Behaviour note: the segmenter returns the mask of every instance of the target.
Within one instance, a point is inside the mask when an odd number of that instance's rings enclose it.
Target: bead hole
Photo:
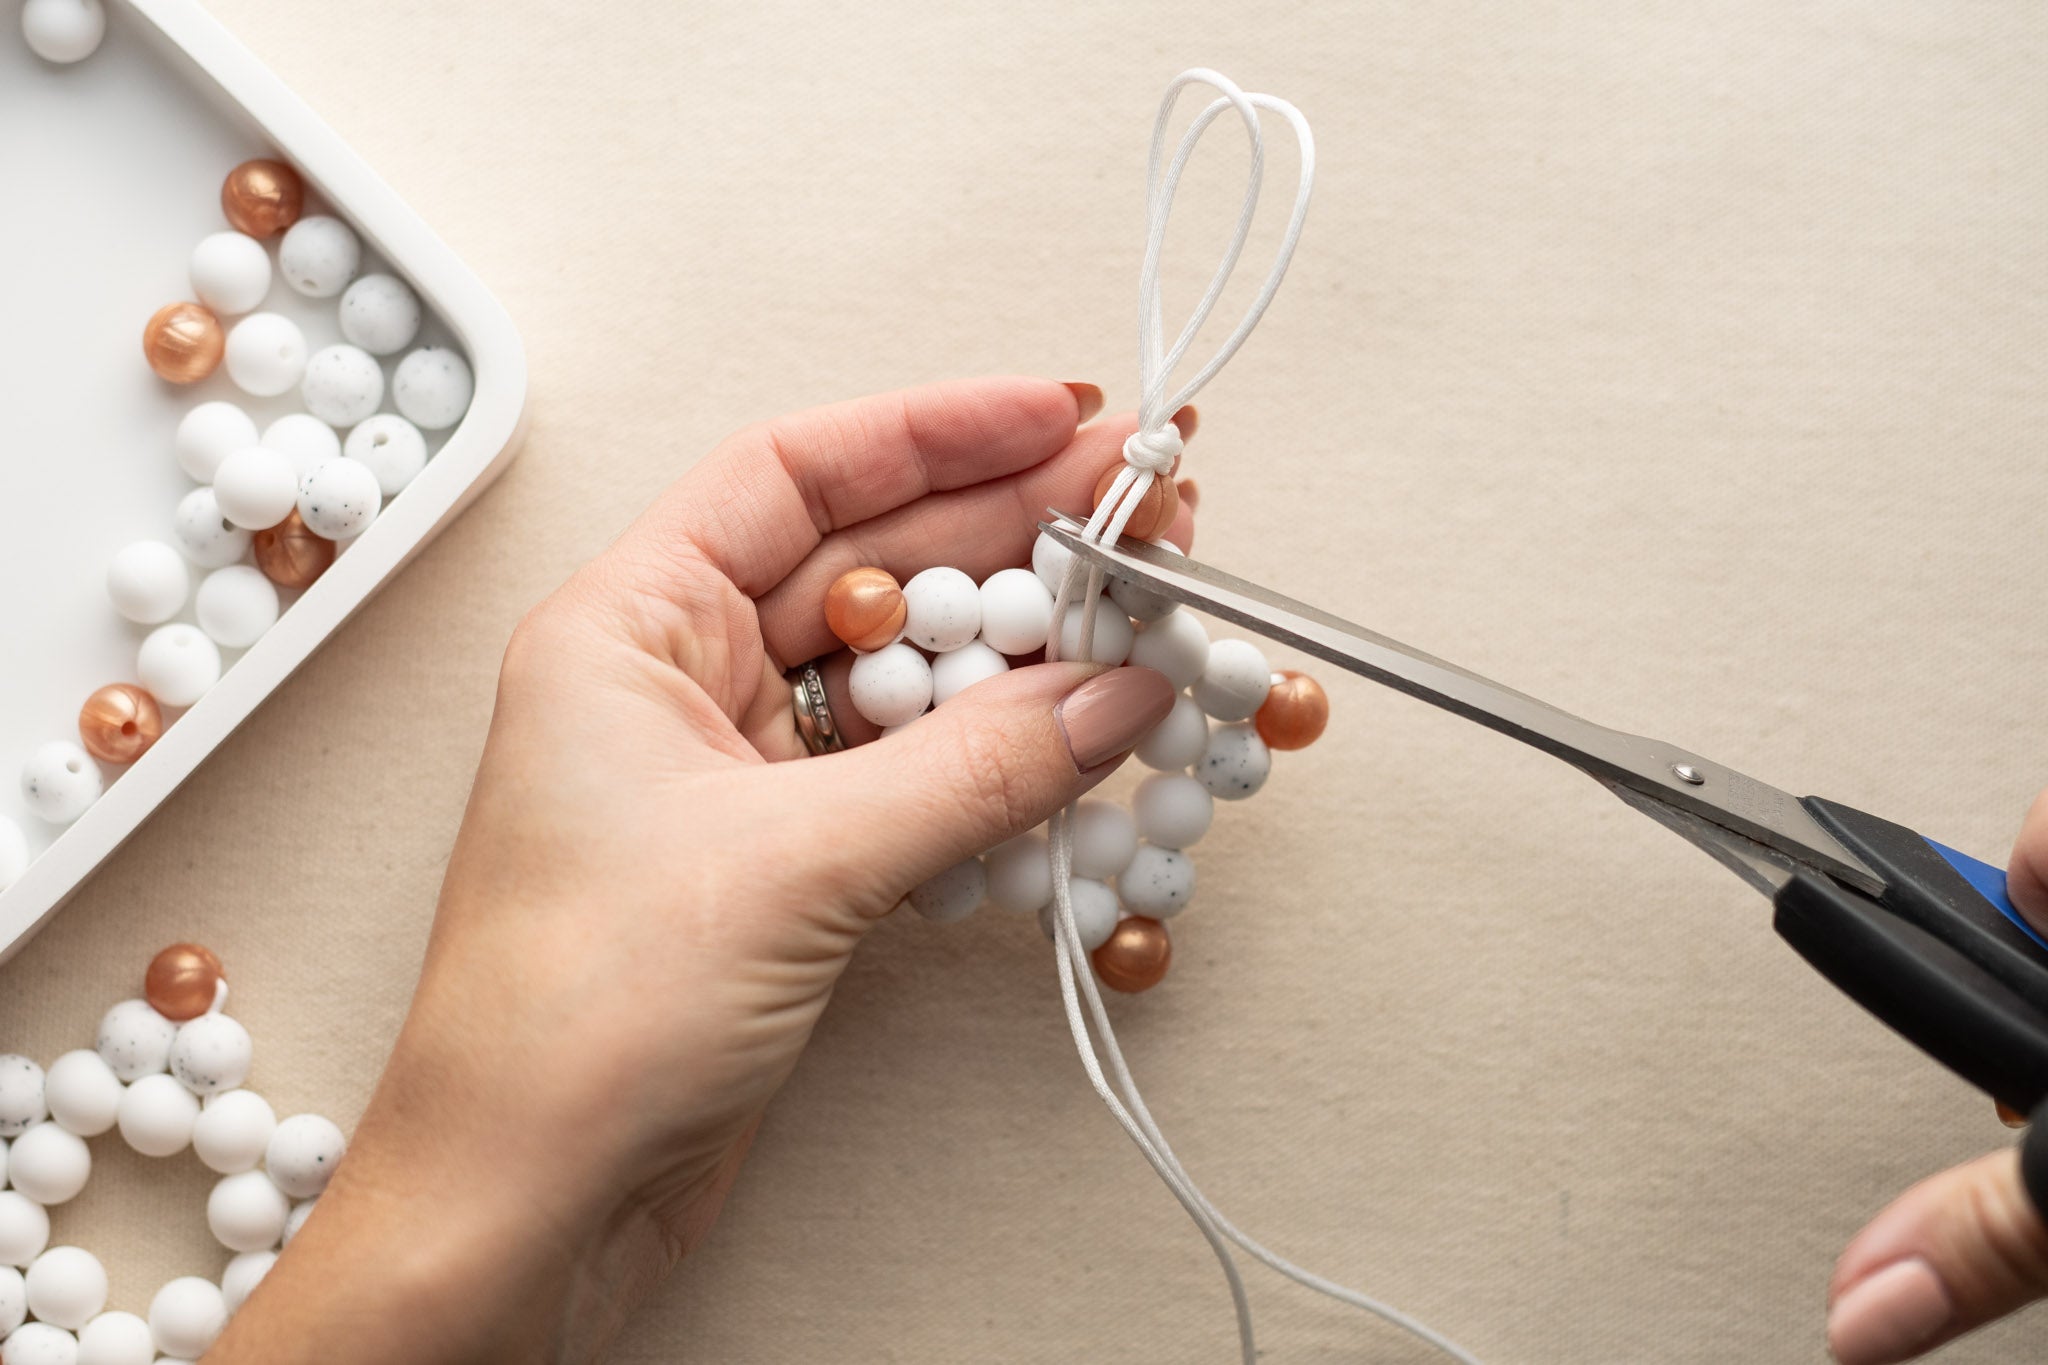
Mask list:
[[[120,729],[120,733],[126,737],[134,737],[138,732],[138,726],[134,721],[130,720],[123,723]]]
[[[82,766],[76,758],[67,760],[65,767],[71,773],[76,774],[82,772]]]

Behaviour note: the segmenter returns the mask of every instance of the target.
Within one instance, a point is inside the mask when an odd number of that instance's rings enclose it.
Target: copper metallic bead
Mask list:
[[[224,353],[225,333],[215,314],[198,303],[180,302],[167,305],[156,312],[144,328],[143,347],[149,365],[161,378],[176,384],[191,384],[207,377],[218,367]]]
[[[99,688],[88,699],[80,712],[79,729],[83,745],[96,760],[113,764],[132,763],[148,750],[163,733],[163,720],[158,703],[146,690],[132,684],[118,683]]]
[[[2026,1128],[2029,1121],[2028,1116],[2006,1105],[2001,1101],[1994,1101],[1998,1118],[2004,1126],[2014,1129]]]
[[[334,542],[315,535],[306,525],[295,507],[280,524],[255,532],[252,538],[253,555],[257,566],[266,577],[280,586],[293,589],[304,589],[318,579],[334,561],[337,547]]]
[[[1154,477],[1122,532],[1126,537],[1149,541],[1159,539],[1167,534],[1178,513],[1180,500],[1178,491],[1171,477]],[[1125,466],[1121,462],[1108,468],[1097,482],[1093,497],[1093,505],[1099,507],[1109,492],[1117,475]]]
[[[1171,963],[1172,947],[1166,926],[1158,920],[1141,917],[1128,917],[1117,924],[1110,938],[1092,953],[1092,962],[1102,983],[1119,992],[1138,993],[1157,985],[1166,975]]]
[[[224,972],[221,962],[211,950],[197,944],[179,943],[162,950],[152,960],[147,971],[144,995],[151,1007],[168,1019],[181,1022],[204,1014],[212,1007]]]
[[[1327,694],[1313,678],[1294,670],[1283,670],[1274,674],[1272,686],[1265,701],[1257,711],[1254,719],[1257,732],[1269,748],[1277,750],[1298,750],[1306,747],[1322,735],[1328,723],[1330,710]]]
[[[258,239],[267,238],[295,224],[303,209],[304,187],[299,174],[287,164],[272,160],[253,160],[237,166],[226,178],[221,193],[222,212],[237,231]]]
[[[840,576],[827,591],[825,609],[827,623],[833,634],[852,649],[874,653],[894,642],[902,632],[907,616],[907,603],[899,584],[885,569],[869,566],[853,569]]]

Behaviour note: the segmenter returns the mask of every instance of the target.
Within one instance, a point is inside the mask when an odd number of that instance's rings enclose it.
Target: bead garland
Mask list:
[[[93,1048],[68,1051],[45,1069],[19,1054],[0,1055],[0,1278],[0,1365],[178,1365],[205,1352],[309,1216],[345,1152],[345,1137],[332,1121],[311,1113],[279,1118],[264,1097],[246,1087],[252,1056],[251,1036],[223,1010],[229,992],[219,958],[200,945],[175,944],[156,955],[145,974],[143,997],[119,1002],[102,1018]],[[169,1157],[190,1147],[203,1165],[222,1176],[207,1198],[208,1229],[231,1255],[217,1280],[185,1275],[163,1284],[140,1313],[108,1308],[111,1282],[100,1259],[79,1246],[51,1245],[51,1209],[76,1197],[91,1177],[92,1158],[88,1140],[113,1130],[145,1157]]]

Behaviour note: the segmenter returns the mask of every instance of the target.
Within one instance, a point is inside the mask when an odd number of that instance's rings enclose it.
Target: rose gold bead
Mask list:
[[[1123,535],[1137,539],[1150,541],[1165,536],[1171,527],[1179,509],[1179,493],[1171,477],[1155,477],[1124,528]],[[1095,488],[1093,503],[1098,508],[1109,492],[1117,475],[1124,466],[1120,462],[1104,471]]]
[[[226,336],[214,313],[197,303],[178,302],[159,309],[146,324],[142,345],[149,365],[162,378],[177,385],[201,381],[213,372],[223,357]]]
[[[1103,984],[1123,993],[1140,993],[1159,983],[1167,973],[1172,957],[1171,941],[1166,926],[1158,920],[1131,916],[1118,922],[1109,939],[1091,954],[1096,972]]]
[[[1994,1101],[1998,1118],[2005,1127],[2016,1129],[2028,1126],[2028,1116],[2006,1105],[2001,1101]]]
[[[106,763],[121,764],[133,762],[149,749],[163,733],[163,722],[159,705],[149,692],[132,684],[118,683],[99,688],[87,700],[80,713],[79,729],[83,745],[94,758]]]
[[[179,943],[162,950],[151,961],[145,979],[145,999],[157,1012],[174,1021],[184,1021],[197,1017],[211,1008],[224,973],[221,962],[211,950],[197,944]]]
[[[291,226],[300,217],[303,206],[303,181],[291,166],[272,160],[252,160],[238,166],[228,174],[221,191],[222,212],[236,230],[258,239],[266,238]]]
[[[1320,737],[1327,726],[1330,710],[1327,694],[1313,678],[1294,670],[1283,670],[1275,674],[1268,696],[1254,716],[1256,730],[1269,748],[1279,750],[1298,750],[1306,747]]]
[[[336,553],[336,543],[313,534],[295,507],[278,526],[256,531],[252,538],[253,555],[257,566],[270,580],[285,588],[300,589],[308,587],[333,563]]]
[[[894,642],[903,629],[907,616],[907,603],[898,582],[883,568],[869,566],[853,569],[840,576],[828,589],[825,606],[826,621],[833,634],[849,647],[864,652],[875,652]]]

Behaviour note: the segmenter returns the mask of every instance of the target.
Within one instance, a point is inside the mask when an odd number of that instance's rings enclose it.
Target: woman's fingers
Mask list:
[[[2008,891],[2016,909],[2038,930],[2048,934],[2048,791],[2044,791],[2033,802],[2015,844],[2008,870]]]

